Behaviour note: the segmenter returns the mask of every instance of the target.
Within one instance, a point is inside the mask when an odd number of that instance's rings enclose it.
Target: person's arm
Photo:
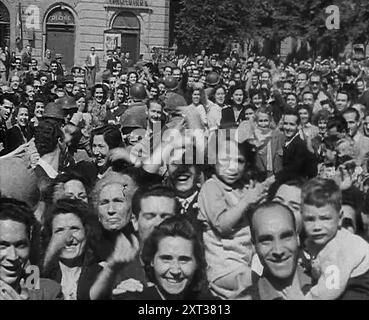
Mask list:
[[[64,248],[67,241],[72,235],[72,231],[66,231],[68,232],[54,233],[53,233],[49,243],[44,257],[42,262],[42,266],[43,274],[47,274],[49,270],[49,268],[58,258],[61,251]]]
[[[267,190],[273,179],[271,179],[261,184],[256,184],[254,188],[250,188],[240,200],[237,205],[230,207],[220,189],[215,184],[206,184],[200,192],[199,199],[199,205],[201,213],[206,216],[210,225],[223,235],[229,234],[233,232],[240,220],[244,218],[245,213],[248,207],[263,197]]]
[[[127,239],[124,234],[120,234],[117,238],[115,247],[114,251],[105,264],[102,270],[99,274],[95,282],[92,286],[90,290],[90,300],[97,300],[101,298],[112,294],[114,281],[118,272],[128,263],[134,260],[139,251],[139,243],[137,238],[132,234],[130,240]]]

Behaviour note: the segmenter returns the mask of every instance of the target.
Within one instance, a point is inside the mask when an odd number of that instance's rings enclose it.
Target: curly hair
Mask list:
[[[42,119],[39,123],[35,130],[35,143],[38,153],[42,156],[55,150],[57,146],[59,139],[64,139],[64,135],[57,120],[49,119]]]
[[[158,250],[160,241],[168,237],[179,237],[191,241],[193,245],[193,252],[196,262],[196,269],[192,280],[187,289],[187,298],[190,298],[194,294],[198,293],[203,289],[206,284],[206,263],[203,243],[200,238],[194,227],[185,216],[179,215],[164,220],[159,226],[157,226],[144,244],[141,257],[143,262],[145,271],[149,280],[154,283],[157,283],[157,281],[152,263]]]
[[[101,235],[99,226],[97,218],[93,213],[91,208],[87,204],[80,200],[74,199],[60,199],[46,212],[44,228],[42,234],[42,239],[43,249],[45,253],[47,248],[49,244],[53,233],[52,226],[55,217],[61,214],[66,214],[71,213],[79,218],[85,230],[86,240],[86,246],[83,264],[88,265],[94,262],[94,256],[92,248],[95,248],[99,240]]]

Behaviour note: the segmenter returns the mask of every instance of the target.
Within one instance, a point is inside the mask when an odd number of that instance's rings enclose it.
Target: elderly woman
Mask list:
[[[116,299],[129,300],[211,300],[215,299],[210,293],[207,288],[206,277],[205,272],[206,264],[203,245],[199,237],[192,224],[184,216],[175,216],[164,221],[157,227],[145,242],[142,252],[141,258],[143,262],[146,274],[149,280],[154,285],[140,288],[135,292],[127,292],[116,296]]]
[[[45,225],[43,232],[43,241],[45,245],[45,252],[42,267],[43,276],[61,283],[64,299],[69,300],[75,300],[80,299],[84,300],[92,298],[90,295],[90,290],[101,268],[97,263],[92,250],[93,243],[98,233],[96,217],[89,211],[89,207],[81,200],[59,200],[46,216]]]
[[[95,211],[97,215],[102,233],[102,238],[95,249],[96,252],[100,261],[106,261],[113,252],[118,238],[121,233],[128,237],[135,232],[132,223],[132,217],[131,200],[135,191],[138,187],[136,180],[131,173],[121,173],[110,171],[102,179],[97,182],[93,192],[93,202]]]

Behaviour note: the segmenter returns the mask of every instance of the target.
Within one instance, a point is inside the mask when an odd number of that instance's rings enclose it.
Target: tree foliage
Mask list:
[[[333,54],[341,49],[349,42],[359,42],[364,44],[369,42],[369,0],[363,0],[253,0],[181,0],[182,8],[177,20],[176,27],[177,40],[180,48],[184,51],[193,52],[202,49],[208,49],[218,52],[224,50],[229,42],[233,40],[241,41],[247,39],[254,39],[260,37],[278,42],[287,37],[292,36],[310,44],[315,52],[326,51]],[[326,25],[326,20],[328,16],[325,10],[331,4],[337,5],[340,10],[340,30],[327,30]]]

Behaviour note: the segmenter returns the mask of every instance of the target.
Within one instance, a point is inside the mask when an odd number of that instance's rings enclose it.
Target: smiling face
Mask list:
[[[221,146],[218,153],[217,163],[215,167],[216,172],[218,177],[226,184],[231,185],[235,183],[240,180],[244,172],[246,165],[246,160],[244,156],[239,152],[238,146],[235,142],[231,141],[229,144],[229,150],[226,145]]]
[[[298,111],[300,119],[300,123],[303,125],[308,123],[309,121],[309,114],[308,110],[304,109],[301,109]]]
[[[225,101],[225,98],[226,94],[224,89],[222,88],[218,88],[215,93],[215,100],[216,104],[220,105],[218,106],[223,106]]]
[[[200,95],[200,90],[194,90],[192,94],[192,103],[196,106],[200,104],[201,94]]]
[[[160,122],[162,118],[162,107],[160,104],[153,102],[151,102],[148,110],[147,113],[149,121],[153,123]]]
[[[45,108],[44,103],[42,102],[36,102],[35,106],[34,115],[38,118],[42,118]]]
[[[104,137],[103,135],[95,135],[93,139],[92,147],[92,151],[94,159],[95,162],[98,167],[104,167],[106,164],[107,160],[107,156],[109,152],[109,147],[107,143],[105,142]]]
[[[257,108],[261,107],[263,101],[261,95],[257,94],[252,97],[252,102]]]
[[[337,110],[338,112],[342,112],[349,107],[349,102],[348,95],[344,93],[338,93],[336,97],[336,102],[335,100]]]
[[[295,95],[291,94],[289,94],[288,96],[287,94],[286,102],[289,107],[294,108],[297,104],[297,100]]]
[[[10,285],[16,284],[19,279],[23,274],[24,267],[28,260],[30,252],[30,242],[27,234],[26,227],[23,223],[11,220],[0,220],[0,280]]]
[[[134,73],[130,73],[132,74],[129,74],[128,80],[131,85],[135,84],[137,81],[137,75]]]
[[[172,184],[177,193],[177,194],[185,196],[190,192],[191,192],[196,185],[197,179],[197,175],[196,170],[194,165],[180,165],[170,164],[168,168],[169,177]]]
[[[120,230],[129,223],[131,216],[131,206],[124,193],[124,187],[120,184],[114,183],[106,186],[100,191],[98,209],[98,214],[99,220],[105,230],[112,231],[116,231]]]
[[[306,204],[302,206],[302,210],[303,224],[306,235],[309,241],[314,245],[321,248],[331,240],[336,234],[338,230],[340,219],[340,214],[329,204],[323,207],[318,208],[312,205]]]
[[[167,294],[176,295],[183,293],[191,283],[196,271],[197,265],[192,242],[184,238],[176,236],[177,237],[166,237],[160,240],[158,244],[158,249],[152,261],[152,265],[157,283],[161,289],[163,289]]]
[[[283,120],[283,129],[286,139],[289,140],[293,138],[296,134],[298,129],[298,117],[294,115],[284,115]]]
[[[311,107],[313,106],[314,102],[314,97],[312,93],[305,93],[303,96],[303,104],[307,105]]]
[[[254,240],[256,251],[265,269],[266,274],[278,280],[284,280],[293,277],[297,263],[298,249],[298,241],[294,226],[293,219],[290,212],[285,208],[279,205],[276,205],[270,208],[264,208],[256,211],[253,216],[253,220]]]
[[[268,131],[270,127],[270,118],[268,114],[264,113],[259,113],[258,116],[257,124],[258,128],[264,132],[264,131]]]
[[[28,109],[26,108],[19,108],[18,113],[16,117],[17,124],[22,127],[23,127],[27,126],[28,122]]]
[[[84,253],[86,245],[86,236],[85,229],[79,217],[73,213],[67,213],[63,214],[59,214],[55,216],[52,222],[52,230],[53,236],[57,238],[65,236],[68,231],[70,234],[69,239],[68,237],[64,247],[60,253],[60,257],[61,261],[69,262],[77,259],[81,257]]]
[[[104,97],[104,93],[102,88],[96,88],[95,92],[95,96],[94,94],[96,100],[98,103],[102,103],[103,97]]]
[[[4,99],[4,101],[2,105],[0,105],[0,116],[3,121],[7,121],[10,117],[12,113],[13,109],[13,103],[10,101],[6,99]]]

